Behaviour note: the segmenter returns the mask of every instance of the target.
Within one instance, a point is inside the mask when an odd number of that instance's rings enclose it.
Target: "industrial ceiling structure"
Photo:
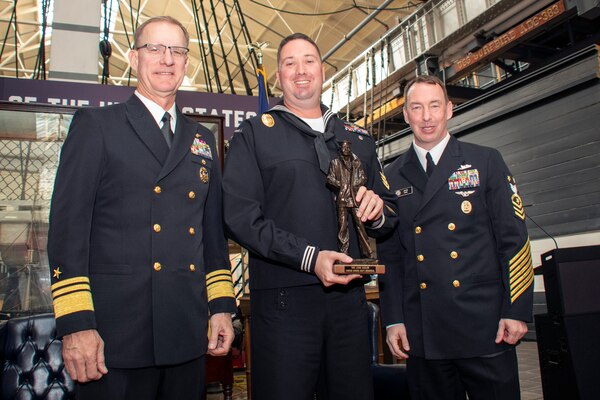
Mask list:
[[[102,82],[102,75],[107,71],[106,83],[117,85],[135,85],[135,76],[130,69],[127,58],[135,27],[152,16],[169,15],[181,21],[191,33],[190,61],[184,84],[185,89],[191,90],[249,95],[257,95],[255,70],[258,59],[248,45],[253,43],[261,46],[270,89],[273,96],[280,93],[276,79],[276,51],[281,38],[295,32],[303,32],[315,40],[324,55],[328,55],[326,62],[326,77],[330,77],[350,62],[408,15],[415,11],[423,2],[418,0],[315,0],[307,1],[267,0],[98,0],[98,7],[109,17],[98,22],[99,35],[98,42],[103,38],[105,26],[112,50],[105,69],[100,51],[98,55],[98,82]],[[2,38],[0,68],[0,76],[39,79],[46,79],[51,53],[53,7],[58,0],[0,0],[0,34]],[[73,43],[75,52],[77,44]]]

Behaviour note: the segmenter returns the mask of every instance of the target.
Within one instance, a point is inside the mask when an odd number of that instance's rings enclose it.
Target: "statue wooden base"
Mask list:
[[[385,274],[385,265],[379,264],[379,260],[373,259],[354,259],[352,263],[340,263],[336,262],[333,267],[334,273],[339,274],[359,274],[363,275],[380,274]]]

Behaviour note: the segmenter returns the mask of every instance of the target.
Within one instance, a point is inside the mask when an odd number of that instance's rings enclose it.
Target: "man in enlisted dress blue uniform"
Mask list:
[[[391,190],[395,192],[400,216],[398,226],[393,233],[378,241],[378,256],[387,268],[387,274],[380,278],[382,321],[387,328],[387,342],[393,355],[406,360],[411,399],[464,399],[466,390],[470,400],[520,399],[519,379],[515,346],[527,331],[526,321],[532,320],[533,272],[524,211],[514,178],[497,150],[458,141],[447,132],[447,121],[452,115],[452,106],[442,82],[433,76],[421,76],[408,83],[405,89],[404,116],[415,136],[411,148],[386,168]]]
[[[395,212],[383,204],[392,198],[376,156],[374,139],[363,130],[341,121],[320,103],[324,71],[318,47],[307,35],[293,34],[282,40],[278,52],[278,78],[283,91],[283,102],[261,115],[243,122],[232,138],[227,156],[223,182],[226,227],[231,237],[249,250],[251,302],[252,397],[261,400],[313,400],[316,390],[323,399],[368,400],[373,398],[367,323],[367,308],[363,284],[358,275],[338,275],[333,273],[334,261],[349,262],[360,255],[355,229],[351,229],[349,256],[337,251],[338,223],[334,192],[326,183],[330,160],[338,154],[338,142],[346,140],[352,143],[352,150],[362,161],[368,182],[357,191],[358,214],[370,235],[384,234],[395,226]]]
[[[222,223],[222,200],[220,166],[212,133],[183,116],[175,104],[176,92],[182,82],[187,64],[188,33],[179,22],[169,17],[156,17],[147,21],[136,30],[133,49],[129,56],[132,68],[137,71],[138,88],[127,102],[103,108],[79,109],[75,115],[62,151],[51,206],[48,251],[52,274],[52,290],[58,334],[63,337],[63,357],[68,373],[77,383],[78,397],[84,399],[199,399],[204,390],[204,354],[225,355],[233,338],[231,314],[235,309],[227,246]]]

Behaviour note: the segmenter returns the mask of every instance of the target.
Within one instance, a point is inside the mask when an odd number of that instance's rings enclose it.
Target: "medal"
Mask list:
[[[206,184],[209,180],[209,177],[207,169],[205,167],[201,167],[199,172],[200,178],[201,181]]]
[[[470,201],[466,200],[461,203],[461,208],[462,212],[466,214],[470,214],[472,210],[472,205]]]

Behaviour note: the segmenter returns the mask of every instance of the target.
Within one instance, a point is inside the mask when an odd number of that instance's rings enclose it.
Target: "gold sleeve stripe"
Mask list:
[[[515,287],[515,289],[511,291],[511,303],[514,303],[521,294],[530,287],[534,280],[534,276],[533,269],[531,269],[531,271],[526,278],[519,287]]]
[[[53,291],[68,285],[78,284],[82,283],[83,284],[88,284],[89,287],[89,278],[84,276],[79,276],[73,278],[62,280],[51,285],[51,290]]]
[[[233,283],[229,280],[225,281],[219,282],[209,285],[207,288],[207,294],[209,302],[215,299],[225,297],[234,297]]]
[[[54,299],[54,310],[55,318],[59,318],[74,313],[84,311],[94,311],[91,292],[87,291],[78,291]]]
[[[530,248],[529,237],[524,245],[514,257],[510,260],[509,267],[510,272],[509,275],[509,282],[511,297],[511,303],[515,302],[521,294],[531,286],[534,280],[534,276]]]
[[[530,243],[529,238],[528,238],[525,244],[514,257],[510,260],[509,264],[511,270],[517,265],[520,260],[524,260],[528,258],[530,259],[531,258],[530,253]]]
[[[85,284],[77,284],[79,285],[74,285],[55,290],[52,293],[52,297],[55,299],[69,293],[72,293],[80,291],[90,291],[90,286]]]
[[[206,275],[206,281],[207,285],[210,285],[212,281],[217,280],[219,280],[223,278],[229,279],[231,282],[231,271],[227,269],[219,269],[221,270],[216,270],[211,272]]]
[[[516,290],[518,290],[522,284],[528,282],[532,275],[533,275],[533,271],[532,267],[531,269],[524,268],[522,273],[518,276],[512,279],[511,280],[511,294]]]
[[[527,258],[520,259],[519,262],[511,266],[511,269],[509,274],[511,279],[518,276],[518,275],[522,274],[523,269],[525,269],[529,266],[531,265],[531,255],[530,257],[529,253]]]
[[[207,274],[206,279],[208,301],[223,297],[234,297],[234,292],[232,278],[230,269],[219,269],[211,272]]]

